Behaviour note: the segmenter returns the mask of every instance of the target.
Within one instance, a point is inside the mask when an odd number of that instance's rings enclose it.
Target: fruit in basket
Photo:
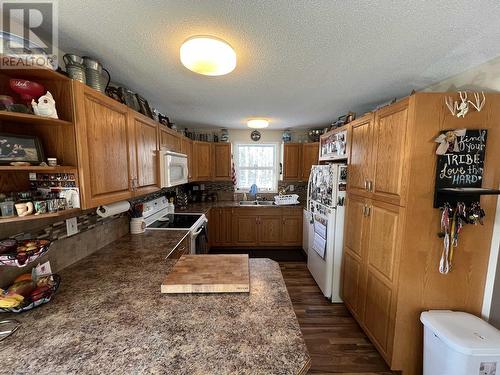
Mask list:
[[[18,246],[16,250],[18,254],[19,253],[23,253],[26,252],[27,248],[26,246]]]
[[[45,297],[46,296],[48,291],[50,291],[51,287],[52,286],[46,285],[42,285],[33,290],[30,294],[30,298],[32,301],[36,301]]]
[[[16,293],[13,293],[9,292],[6,294],[4,293],[0,294],[0,308],[13,308],[17,307],[23,302],[24,298],[23,296]]]
[[[23,281],[32,281],[32,274],[30,273],[25,273],[23,274],[18,276],[14,281],[14,283],[17,283]]]
[[[13,284],[8,288],[8,292],[10,293],[14,293],[19,294],[25,297],[29,296],[32,291],[34,290],[35,286],[33,282],[31,281],[22,281]]]
[[[37,280],[36,285],[37,289],[38,287],[47,286],[52,287],[53,285],[54,284],[51,276],[43,276]]]

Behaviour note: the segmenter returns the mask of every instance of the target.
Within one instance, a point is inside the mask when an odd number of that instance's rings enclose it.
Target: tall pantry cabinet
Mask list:
[[[454,118],[444,104],[445,94],[429,93],[418,93],[360,118],[351,124],[351,141],[342,279],[342,293],[345,304],[393,370],[402,370],[405,375],[422,373],[422,327],[418,317],[423,310],[446,308],[480,314],[496,203],[496,197],[483,196],[480,203],[488,214],[484,226],[466,226],[456,252],[453,272],[442,276],[438,271],[442,240],[436,235],[439,231],[440,211],[433,208],[435,164],[436,160],[434,139],[441,130],[459,128],[487,128],[488,136],[483,187],[497,187],[500,181],[500,160],[495,159],[493,151],[500,148],[500,94],[488,94],[485,107],[481,112],[471,112],[463,119]]]

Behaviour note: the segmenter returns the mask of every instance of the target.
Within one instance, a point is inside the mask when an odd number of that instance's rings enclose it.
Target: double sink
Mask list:
[[[273,206],[275,202],[271,201],[259,201],[255,200],[253,201],[240,201],[239,204],[241,206]]]

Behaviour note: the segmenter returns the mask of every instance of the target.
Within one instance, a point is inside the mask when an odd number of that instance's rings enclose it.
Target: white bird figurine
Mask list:
[[[51,93],[48,90],[45,95],[41,96],[38,100],[38,103],[32,100],[31,105],[32,103],[33,110],[36,115],[58,119],[57,111],[55,105],[55,101]]]

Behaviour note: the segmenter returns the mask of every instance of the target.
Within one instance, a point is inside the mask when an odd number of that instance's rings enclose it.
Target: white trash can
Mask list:
[[[420,319],[424,326],[424,348],[423,375],[500,375],[500,331],[476,316],[463,312],[456,312],[448,310],[430,310],[422,313]]]

